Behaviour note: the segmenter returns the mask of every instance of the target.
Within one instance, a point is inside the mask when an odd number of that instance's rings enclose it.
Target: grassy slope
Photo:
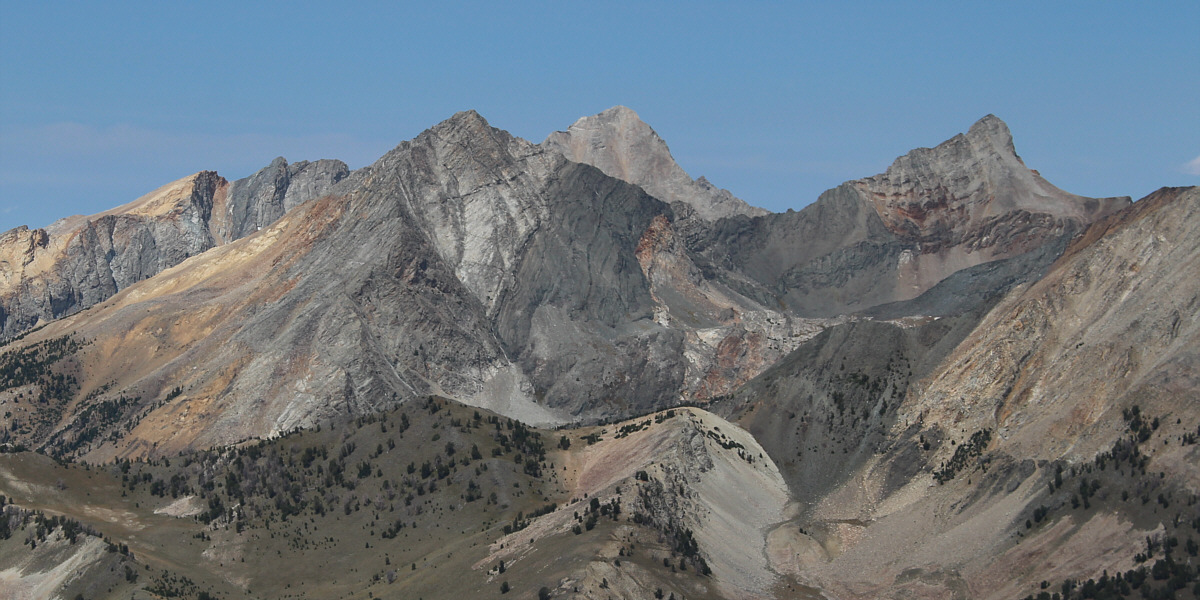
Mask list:
[[[630,510],[616,518],[598,511],[592,527],[585,529],[590,501],[575,490],[577,476],[566,467],[589,449],[585,436],[613,437],[605,427],[566,432],[572,450],[558,447],[564,433],[530,430],[497,416],[445,400],[431,400],[331,427],[294,433],[274,440],[150,461],[119,461],[103,465],[61,462],[33,453],[0,454],[0,491],[22,507],[75,518],[116,544],[127,543],[141,575],[136,585],[128,584],[119,568],[111,584],[98,585],[104,565],[92,559],[87,598],[128,597],[133,587],[190,598],[205,593],[222,598],[428,598],[499,597],[502,582],[512,589],[505,597],[534,597],[543,585],[561,596],[598,597],[648,594],[658,588],[691,598],[713,597],[712,579],[700,576],[672,548],[674,540],[653,525],[632,523]],[[534,525],[506,536],[506,528],[527,526],[528,514],[558,504],[559,514],[541,519],[556,526]],[[20,561],[14,537],[4,542],[1,567]],[[45,579],[48,569],[23,566],[23,582]],[[605,486],[607,504],[623,480]],[[580,524],[581,534],[572,533],[571,524]]]

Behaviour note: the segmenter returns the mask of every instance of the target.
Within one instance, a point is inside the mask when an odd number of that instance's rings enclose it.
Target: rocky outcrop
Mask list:
[[[303,161],[290,164],[282,157],[277,157],[271,164],[247,178],[235,181],[229,185],[224,214],[218,216],[218,226],[214,228],[214,237],[225,243],[244,237],[268,226],[300,203],[329,194],[334,185],[349,175],[348,167],[343,162],[335,160]]]
[[[328,194],[334,185],[349,174],[343,162],[327,160],[289,164],[279,157],[270,165],[249,178],[230,183],[210,170],[173,182],[130,203],[90,217],[76,216],[63,219],[42,230],[19,227],[0,235],[0,336],[11,337],[38,324],[95,305],[123,289],[213,247],[245,237],[270,224],[299,203]]]
[[[89,218],[75,217],[61,220],[44,229],[16,228],[0,236],[0,332],[10,337],[35,325],[93,305],[131,285],[212,247],[215,243],[207,228],[214,206],[220,204],[227,183],[215,173],[203,172],[167,185],[127,205]]]
[[[702,219],[713,220],[734,215],[754,216],[768,214],[765,210],[750,205],[732,195],[729,191],[715,187],[703,177],[693,180],[675,161],[662,138],[632,110],[623,106],[616,106],[596,115],[579,119],[565,131],[553,132],[542,144],[546,149],[563,155],[569,160],[595,166],[608,175],[643,188],[651,195],[670,204],[681,204],[689,208]]]
[[[491,544],[489,554],[475,568],[502,560],[512,565],[516,560],[558,561],[557,555],[541,551],[554,534],[567,535],[578,520],[573,514],[586,514],[591,497],[604,506],[620,506],[621,521],[640,524],[675,549],[670,562],[704,576],[704,586],[713,585],[724,598],[769,598],[779,585],[779,577],[770,569],[765,552],[767,530],[783,519],[787,501],[786,486],[775,465],[749,433],[711,413],[693,408],[679,408],[633,421],[613,423],[610,430],[620,433],[573,451],[565,460],[564,481],[572,501],[560,510],[535,518],[527,529],[501,537]],[[602,555],[583,572],[573,577],[579,585],[572,584],[578,597],[604,598],[613,593],[625,598],[652,594],[654,572],[640,572],[628,566],[619,569],[623,562]],[[620,542],[644,534],[622,523]],[[661,568],[657,555],[652,560]]]

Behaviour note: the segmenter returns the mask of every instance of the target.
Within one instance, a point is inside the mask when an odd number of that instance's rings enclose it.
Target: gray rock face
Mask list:
[[[546,194],[559,200],[550,219],[529,240],[518,265],[513,286],[505,291],[496,318],[497,333],[518,359],[551,406],[566,408],[572,414],[618,415],[647,410],[678,394],[683,374],[681,332],[670,330],[653,321],[654,300],[635,255],[638,240],[653,218],[671,210],[636,187],[615,180],[586,165],[563,163],[546,188]]]
[[[911,386],[925,376],[963,340],[979,322],[990,304],[953,317],[906,326],[863,320],[831,326],[804,344],[728,398],[713,407],[714,412],[738,419],[775,459],[795,498],[810,503],[843,482],[846,475],[886,451],[897,454],[896,464],[909,466],[915,472],[924,466],[924,456],[911,454],[911,446],[894,446],[893,431],[898,427],[897,413]]]
[[[847,183],[825,193],[813,204],[801,211],[768,215],[754,218],[739,217],[721,220],[699,235],[689,236],[689,248],[714,267],[714,275],[741,293],[767,306],[784,305],[790,311],[806,317],[828,317],[859,310],[893,299],[891,285],[902,248],[900,241],[888,231],[873,210],[862,202],[857,192]]]
[[[885,173],[855,182],[855,187],[865,194],[889,229],[906,240],[915,240],[927,247],[924,251],[967,245],[969,251],[991,251],[1010,255],[1038,245],[1045,234],[1037,230],[1066,220],[1088,223],[1128,206],[1130,198],[1087,198],[1064,192],[1043,179],[1037,172],[1027,168],[1016,153],[1009,128],[992,114],[974,124],[966,134],[960,134],[932,149],[919,148],[897,159]],[[1027,215],[1029,219],[1014,219],[1010,215]]]
[[[289,165],[283,157],[278,157],[269,165],[248,178],[231,182],[228,192],[227,211],[229,220],[228,227],[221,227],[215,233],[218,238],[226,242],[236,240],[268,226],[294,207],[302,202],[328,194],[334,185],[349,175],[348,167],[342,162],[334,160],[322,160],[312,163],[303,161]]]
[[[654,303],[634,252],[640,237],[654,217],[670,213],[669,207],[640,190],[489,126],[477,113],[464,111],[397,148],[367,170],[368,194],[379,207],[401,207],[436,248],[438,260],[453,272],[489,324],[489,333],[481,336],[490,346],[485,355],[506,357],[475,366],[488,374],[459,389],[460,397],[473,398],[501,384],[494,374],[505,373],[523,402],[535,396],[561,420],[570,414],[583,419],[643,410],[677,394],[683,370],[680,363],[682,336],[652,321]],[[477,354],[482,351],[448,348],[444,342],[430,341],[449,354]]]
[[[167,185],[129,204],[89,217],[76,216],[64,219],[45,229],[16,228],[0,236],[0,266],[4,266],[0,287],[0,336],[10,337],[38,324],[100,303],[117,292],[215,246],[234,241],[272,223],[297,204],[328,194],[335,184],[349,175],[346,165],[340,161],[301,162],[290,165],[280,157],[251,177],[229,183],[214,172],[203,172]]]
[[[569,160],[595,166],[608,175],[639,186],[658,199],[671,204],[682,204],[692,209],[701,219],[712,220],[734,215],[757,216],[767,214],[765,210],[750,205],[732,195],[729,191],[715,187],[703,177],[693,180],[675,161],[662,138],[632,110],[623,106],[616,106],[594,116],[581,118],[564,132],[553,132],[541,145],[547,149],[561,154]]]
[[[212,247],[214,242],[207,229],[215,198],[226,182],[213,172],[203,172],[164,187],[124,207],[89,218],[64,219],[45,229],[16,228],[0,236],[0,261],[5,277],[0,283],[0,334],[11,336],[35,325],[101,302],[118,291]]]

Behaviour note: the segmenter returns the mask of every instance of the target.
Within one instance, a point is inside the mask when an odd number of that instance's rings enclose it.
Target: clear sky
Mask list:
[[[70,214],[99,212],[199,170],[215,170],[231,180],[247,176],[281,155],[292,161],[339,157],[355,169],[459,110],[476,109],[493,125],[534,141],[618,103],[634,108],[665,139],[683,168],[772,211],[800,208],[840,182],[877,173],[910,148],[937,145],[991,112],[1008,122],[1025,163],[1065,190],[1091,196],[1130,195],[1136,199],[1162,186],[1200,184],[1200,2],[686,2],[243,2],[39,2],[0,0],[0,231],[22,224],[38,227]]]

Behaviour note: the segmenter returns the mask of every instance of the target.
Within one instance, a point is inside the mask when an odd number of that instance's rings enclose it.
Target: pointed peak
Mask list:
[[[487,126],[487,121],[475,109],[471,109],[463,111],[459,111],[443,122],[447,124],[480,124]]]
[[[474,144],[484,139],[493,139],[504,142],[513,139],[511,135],[501,130],[493,128],[484,117],[474,110],[458,111],[450,117],[428,129],[419,135],[417,139],[427,138],[431,136],[448,140],[455,140],[460,143],[467,143]]]
[[[994,115],[989,114],[975,122],[965,134],[958,134],[933,148],[918,148],[896,159],[885,173],[859,180],[855,184],[868,193],[886,226],[894,232],[903,235],[932,235],[936,231],[951,230],[970,222],[980,223],[997,215],[1021,211],[1089,222],[1120,204],[1101,199],[1084,198],[1059,189],[1028,168],[1016,153],[1011,133],[1007,125]]]
[[[996,115],[989,113],[977,121],[970,129],[973,130],[977,128],[1002,128],[1007,130],[1007,126],[1004,121],[997,117]]]
[[[936,165],[952,168],[959,164],[961,156],[965,154],[979,157],[988,156],[1003,162],[1014,161],[1024,171],[1024,164],[1016,153],[1012,135],[1006,123],[991,113],[974,122],[965,134],[960,133],[944,141],[933,148],[923,147],[914,149],[896,159],[883,176],[890,174],[893,170],[910,168],[913,163]]]
[[[476,130],[490,127],[489,123],[476,111],[472,109],[457,112],[450,117],[435,125],[427,131],[442,133],[449,131]]]
[[[1011,132],[1006,123],[992,114],[988,114],[972,125],[968,131],[967,138],[977,143],[983,141],[1009,154],[1016,155],[1015,148]]]
[[[598,117],[604,117],[622,120],[641,120],[638,114],[632,109],[622,105],[616,105],[596,115]]]
[[[288,160],[284,157],[278,156],[267,165],[263,167],[248,177],[249,180],[261,180],[268,179],[273,180],[286,176],[289,166]]]
[[[690,206],[704,219],[713,220],[734,214],[758,215],[767,212],[750,206],[727,191],[717,188],[705,179],[693,180],[675,161],[665,141],[629,107],[617,105],[598,114],[580,118],[565,131],[556,131],[547,137],[541,146],[562,155],[569,160],[595,166],[608,175],[639,186],[656,198],[668,203],[681,202]]]
[[[617,105],[594,115],[579,118],[568,128],[568,132],[591,129],[616,127],[627,129],[631,127],[644,129],[653,134],[657,135],[649,125],[645,123],[635,111],[623,105]]]

